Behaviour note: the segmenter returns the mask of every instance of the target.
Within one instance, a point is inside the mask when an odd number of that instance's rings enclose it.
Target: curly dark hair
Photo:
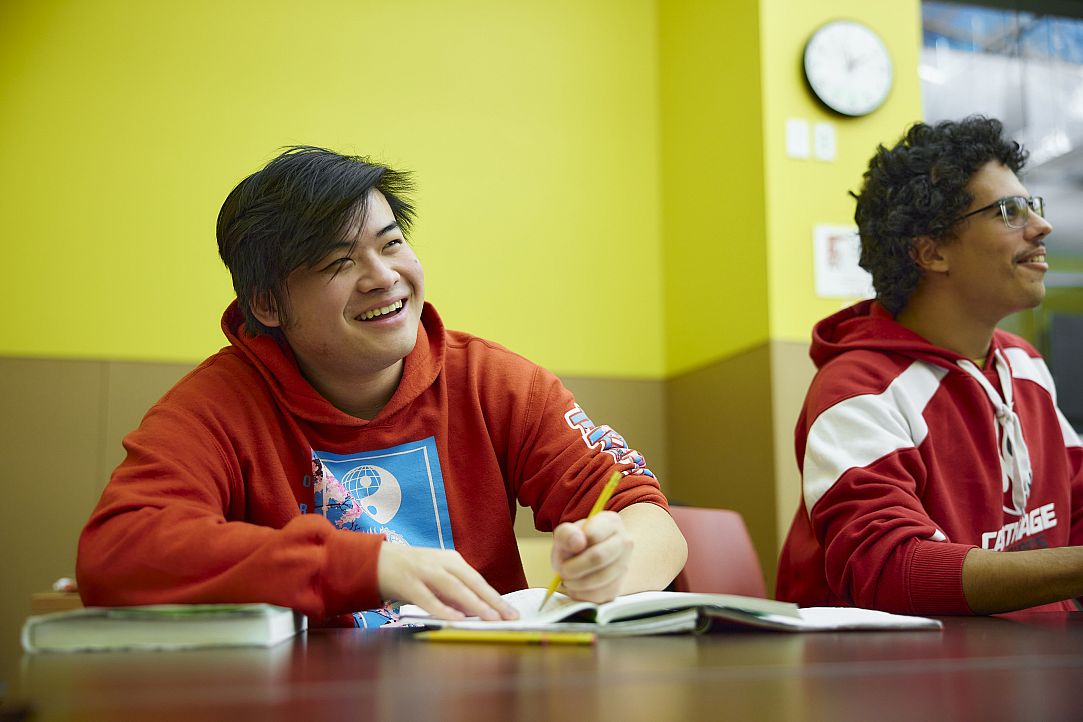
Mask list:
[[[901,140],[890,149],[880,145],[871,159],[859,194],[850,193],[857,200],[855,216],[861,239],[860,266],[872,274],[878,301],[893,314],[898,314],[905,306],[923,274],[911,255],[914,237],[927,236],[942,244],[955,240],[954,224],[974,198],[965,188],[974,174],[989,161],[997,161],[1018,174],[1028,155],[1018,143],[1003,137],[1003,125],[999,120],[978,116],[970,116],[960,121],[945,121],[932,125],[919,122],[910,127]]]
[[[252,335],[271,332],[253,313],[252,302],[260,296],[270,297],[284,316],[288,314],[289,302],[286,281],[288,274],[302,266],[315,264],[338,242],[350,221],[365,215],[368,190],[375,189],[384,195],[404,236],[408,233],[416,211],[409,196],[414,188],[409,173],[395,170],[362,157],[344,155],[315,146],[291,146],[259,171],[242,180],[226,198],[218,216],[217,235],[220,256],[231,274],[239,308],[244,316],[246,330]]]

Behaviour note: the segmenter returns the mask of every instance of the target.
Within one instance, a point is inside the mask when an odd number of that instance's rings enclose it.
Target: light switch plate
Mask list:
[[[809,127],[807,120],[796,118],[791,118],[786,120],[786,152],[789,157],[797,159],[808,159],[810,154]]]
[[[826,161],[834,161],[836,158],[836,133],[834,124],[829,122],[819,122],[813,125],[813,155],[817,160]]]

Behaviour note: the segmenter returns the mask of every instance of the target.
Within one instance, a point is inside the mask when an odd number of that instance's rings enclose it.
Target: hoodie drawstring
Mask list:
[[[1020,420],[1014,409],[1010,368],[999,350],[994,350],[994,367],[1004,394],[1003,398],[974,363],[968,360],[961,360],[957,362],[960,367],[977,380],[985,391],[994,408],[999,429],[1003,490],[1006,494],[1010,484],[1012,490],[1012,500],[1015,508],[1004,510],[1022,515],[1025,511],[1031,487],[1032,471],[1028,450],[1023,437]]]

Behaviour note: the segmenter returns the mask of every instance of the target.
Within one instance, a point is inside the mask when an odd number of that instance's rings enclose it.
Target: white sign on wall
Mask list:
[[[871,275],[859,266],[860,250],[860,243],[856,226],[824,225],[816,225],[813,230],[815,289],[817,295],[826,298],[872,298],[874,293]]]

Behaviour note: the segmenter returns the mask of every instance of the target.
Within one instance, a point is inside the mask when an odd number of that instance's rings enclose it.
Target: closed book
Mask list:
[[[94,607],[28,617],[24,624],[21,637],[23,649],[29,653],[122,650],[176,650],[215,647],[271,647],[307,629],[306,617],[290,609],[267,604],[195,604],[191,605],[159,605],[120,607]]]

